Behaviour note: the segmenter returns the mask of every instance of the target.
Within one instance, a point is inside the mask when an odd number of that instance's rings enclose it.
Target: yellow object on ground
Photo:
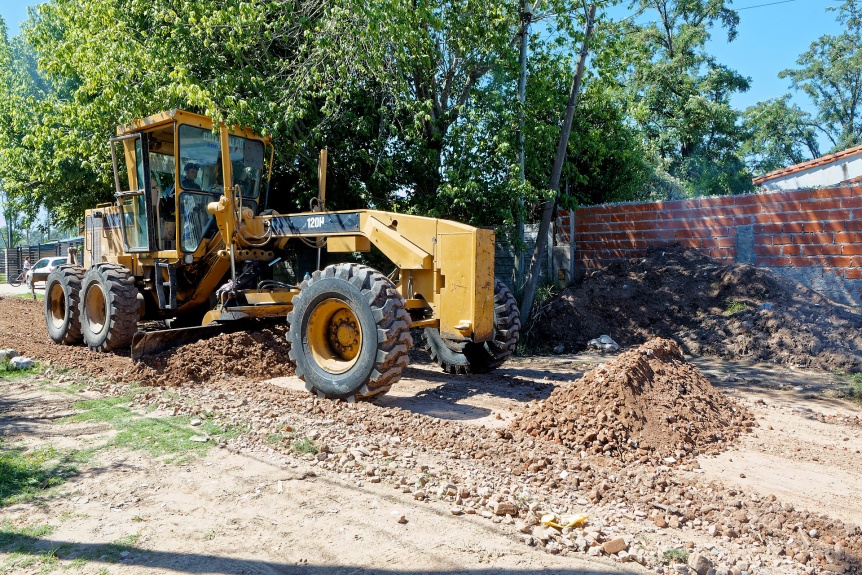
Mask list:
[[[584,514],[568,515],[570,514],[562,514],[558,515],[553,513],[542,515],[541,522],[542,524],[559,529],[577,527],[583,525],[588,518],[588,515]]]

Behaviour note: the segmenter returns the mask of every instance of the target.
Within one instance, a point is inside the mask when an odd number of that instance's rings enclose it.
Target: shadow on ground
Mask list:
[[[123,566],[138,566],[184,573],[233,574],[241,573],[267,575],[285,574],[296,575],[338,575],[355,574],[396,575],[450,575],[461,574],[528,575],[548,572],[547,570],[479,569],[423,571],[399,569],[366,568],[354,566],[327,566],[288,561],[280,562],[234,558],[205,554],[165,552],[142,549],[132,545],[78,543],[4,532],[0,529],[0,547],[4,552],[28,555],[38,560],[83,560]],[[622,573],[639,573],[638,569],[621,569],[612,571],[601,569],[554,569],[553,573],[560,575],[618,575]]]

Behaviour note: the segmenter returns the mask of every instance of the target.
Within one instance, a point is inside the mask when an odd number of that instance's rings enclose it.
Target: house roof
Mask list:
[[[860,145],[837,152],[784,168],[770,172],[766,174],[753,179],[754,185],[760,185],[765,182],[796,173],[835,162],[845,157],[862,154],[862,145]]]

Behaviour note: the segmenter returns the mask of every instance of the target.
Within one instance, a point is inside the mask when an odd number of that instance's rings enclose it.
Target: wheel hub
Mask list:
[[[337,311],[330,322],[329,335],[329,341],[334,350],[340,355],[346,359],[352,359],[358,352],[359,337],[360,333],[358,325],[352,313],[347,310],[344,309]]]
[[[362,332],[358,319],[346,302],[333,298],[319,302],[310,314],[307,326],[307,344],[311,355],[317,364],[328,372],[335,374],[346,372],[356,363],[362,344]]]

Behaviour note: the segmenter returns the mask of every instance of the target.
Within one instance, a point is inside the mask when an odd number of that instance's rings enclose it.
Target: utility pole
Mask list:
[[[522,0],[521,17],[519,62],[520,66],[520,71],[518,87],[519,113],[519,126],[517,137],[521,183],[525,184],[525,160],[524,137],[523,133],[525,118],[526,80],[527,68],[527,58],[529,27],[533,16],[533,6],[529,0]],[[517,234],[518,246],[515,253],[515,291],[519,289],[523,282],[524,274],[524,255],[521,247],[524,243],[524,223],[523,219],[524,205],[524,200],[523,196],[519,198],[520,212],[517,218]]]

